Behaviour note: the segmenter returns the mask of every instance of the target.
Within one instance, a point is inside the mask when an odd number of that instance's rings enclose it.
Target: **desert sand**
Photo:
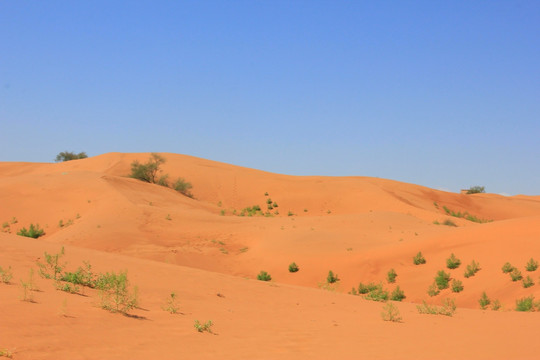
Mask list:
[[[0,267],[13,269],[11,284],[0,283],[0,350],[9,351],[14,359],[376,359],[538,359],[540,348],[536,338],[540,328],[540,312],[515,312],[516,300],[530,295],[540,299],[540,270],[525,271],[525,264],[532,258],[540,260],[540,197],[523,195],[508,197],[492,194],[457,194],[391,180],[366,177],[285,176],[178,154],[162,153],[167,161],[161,168],[171,181],[181,176],[192,184],[192,199],[169,188],[129,178],[131,162],[148,160],[150,153],[112,153],[63,163],[0,163]],[[44,262],[44,253],[58,253],[63,245],[65,252],[66,271],[73,271],[87,260],[95,272],[127,271],[130,283],[139,287],[139,305],[127,315],[102,310],[97,289],[83,288],[77,295],[57,290],[53,281],[39,277],[37,262]],[[407,297],[401,302],[392,302],[399,310],[402,322],[383,321],[381,314],[385,303],[347,294],[360,283],[382,283],[390,292],[399,286]],[[446,288],[434,297],[426,293],[439,269],[462,281],[464,289],[457,294]],[[423,302],[440,306],[445,299],[454,299],[457,308],[453,316],[420,314],[416,307]],[[508,261],[536,283],[527,289],[500,270]],[[273,216],[239,216],[242,209],[257,204],[266,212],[268,199],[279,205],[270,210]],[[23,285],[33,268],[37,290],[32,292],[34,302],[22,301]],[[36,239],[16,235],[21,228],[38,223],[46,234]],[[478,301],[484,292],[502,305],[499,310],[481,309]],[[172,291],[178,295],[178,314],[171,314],[161,308]],[[213,321],[212,332],[196,332],[194,321]],[[458,269],[446,269],[446,260],[452,252],[462,261]],[[480,223],[448,215],[446,209],[489,221]],[[474,260],[481,268],[473,277],[464,277],[465,268]],[[257,275],[262,269],[273,276],[270,282],[257,281]],[[334,285],[325,284],[330,269],[341,279]],[[391,268],[397,272],[396,282],[389,285],[385,276]],[[414,265],[412,259],[421,250],[427,264]],[[290,273],[287,266],[294,261],[301,268],[297,273]],[[456,226],[439,225],[450,219]]]

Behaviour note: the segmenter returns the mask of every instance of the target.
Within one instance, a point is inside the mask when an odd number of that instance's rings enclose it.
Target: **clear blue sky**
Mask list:
[[[278,0],[256,1],[0,1],[0,161],[51,162],[59,151],[85,151],[91,156],[112,152],[176,152],[273,172],[297,175],[355,175],[381,177],[453,191],[474,185],[485,185],[488,192],[540,195],[540,1],[282,1]]]

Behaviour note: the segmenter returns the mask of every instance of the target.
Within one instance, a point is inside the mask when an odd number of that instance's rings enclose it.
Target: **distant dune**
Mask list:
[[[527,272],[524,265],[532,258],[540,261],[540,196],[504,196],[492,194],[457,194],[391,180],[366,177],[286,176],[177,154],[161,153],[166,160],[161,169],[172,180],[181,177],[192,183],[193,199],[166,187],[128,178],[133,160],[146,161],[150,153],[111,153],[61,164],[0,162],[0,267],[12,267],[14,275],[11,285],[0,283],[0,349],[14,351],[13,359],[170,359],[187,358],[270,359],[283,358],[330,359],[334,358],[399,359],[535,359],[539,350],[535,336],[540,329],[540,314],[515,312],[516,300],[530,295],[540,299],[540,270]],[[131,282],[139,287],[141,306],[129,317],[100,310],[97,291],[89,288],[83,297],[55,290],[52,281],[37,277],[36,259],[43,261],[44,252],[56,253],[63,245],[66,249],[67,268],[71,271],[88,259],[98,272],[127,270]],[[404,321],[400,323],[382,321],[380,313],[385,304],[346,294],[360,283],[380,283],[391,293],[398,285],[407,297],[397,304]],[[426,292],[440,269],[464,285],[459,294],[445,288],[433,297]],[[448,297],[459,307],[453,317],[419,314],[415,306],[423,302],[440,305]],[[40,290],[35,293],[36,303],[21,301],[21,279],[27,278],[30,267],[36,270],[35,280]],[[520,270],[523,277],[530,276],[536,285],[527,288],[500,270],[507,261]],[[172,315],[161,309],[164,299],[173,291],[178,292],[180,314]],[[32,223],[41,225],[46,234],[35,240],[14,234]],[[483,292],[502,305],[499,311],[481,310],[478,302]],[[195,332],[194,321],[213,320],[215,335]],[[243,209],[257,205],[269,216],[239,216]],[[458,269],[447,269],[446,260],[452,252],[462,261]],[[472,277],[464,277],[465,269],[474,259],[481,269]],[[255,280],[261,269],[272,275],[270,283]],[[325,284],[330,269],[341,279],[334,285]],[[427,263],[414,266],[412,258],[421,251]],[[389,284],[385,277],[391,268],[397,273],[396,283]],[[287,266],[294,261],[301,268],[297,273],[290,273]]]

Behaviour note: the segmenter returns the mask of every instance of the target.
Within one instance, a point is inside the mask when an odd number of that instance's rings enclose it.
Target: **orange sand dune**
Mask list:
[[[151,154],[109,154],[57,164],[0,163],[0,221],[2,229],[0,266],[11,265],[20,278],[44,250],[66,245],[71,259],[79,261],[91,255],[98,269],[127,268],[141,288],[141,297],[156,321],[136,320],[110,314],[92,305],[96,296],[77,297],[56,291],[44,281],[43,305],[22,303],[16,299],[17,285],[2,286],[2,300],[9,304],[13,322],[24,316],[29,331],[10,338],[15,347],[23,346],[15,340],[33,338],[47,322],[45,316],[60,299],[69,296],[80,313],[75,319],[54,318],[56,332],[73,325],[79,331],[96,331],[95,340],[80,340],[72,353],[52,335],[38,340],[57,342],[52,351],[57,357],[41,354],[51,347],[44,343],[34,343],[20,352],[21,358],[78,358],[87,358],[104,336],[121,341],[128,330],[130,337],[159,333],[147,341],[118,346],[110,358],[122,358],[135,352],[142,357],[174,358],[196,354],[200,357],[271,358],[294,353],[310,358],[330,358],[336,353],[348,358],[359,354],[358,337],[374,336],[361,344],[371,358],[409,358],[444,358],[445,354],[434,344],[419,345],[423,334],[431,339],[434,334],[454,333],[453,341],[470,344],[465,334],[481,344],[500,344],[493,349],[465,347],[461,353],[450,352],[448,357],[505,358],[505,346],[528,337],[516,327],[521,322],[535,328],[536,314],[479,311],[478,300],[483,292],[501,302],[504,310],[513,310],[516,299],[528,296],[540,297],[539,284],[526,289],[500,270],[506,260],[539,283],[540,270],[528,273],[523,267],[530,258],[540,259],[540,197],[532,196],[505,197],[492,194],[460,195],[390,180],[364,177],[304,177],[280,175],[177,154],[161,154],[168,160],[162,167],[172,181],[181,176],[193,184],[193,199],[170,189],[126,177],[134,160],[145,162]],[[408,296],[400,306],[405,319],[404,324],[383,323],[379,314],[382,305],[345,294],[360,282],[381,282],[391,291],[398,285]],[[200,338],[193,328],[193,319],[184,317],[181,330],[167,314],[159,310],[158,299],[174,289],[189,297],[188,304],[199,312],[209,311],[220,335]],[[460,310],[452,319],[416,314],[415,303],[425,301],[439,305],[444,298],[454,298]],[[432,298],[426,293],[438,270],[444,270],[463,282],[464,291],[456,294],[447,289]],[[238,217],[243,208],[257,204],[265,211],[268,198],[279,205],[272,217]],[[47,234],[36,241],[12,235],[32,223],[39,223]],[[515,336],[499,343],[493,324],[517,329]],[[320,289],[330,269],[340,276],[333,293]],[[492,222],[478,223],[447,215],[447,211],[466,213]],[[465,267],[475,259],[482,269],[473,277],[464,278]],[[446,260],[452,252],[463,261],[456,270],[445,269]],[[270,284],[252,281],[260,270],[268,271],[274,280]],[[411,258],[421,250],[428,263],[414,266]],[[398,274],[396,284],[386,284],[386,274],[392,267]],[[176,335],[191,344],[186,350],[172,343]],[[404,352],[386,348],[397,336]],[[311,305],[299,314],[294,297]],[[472,322],[491,335],[471,334]],[[288,265],[294,261],[301,267],[299,273],[288,273]],[[106,331],[98,326],[106,319],[117,326]],[[261,315],[258,304],[275,305],[275,310],[265,309]],[[277,343],[271,347],[261,345],[266,337]],[[533,354],[530,347],[522,351],[521,359]],[[30,305],[36,311],[35,318],[25,313]],[[457,227],[433,224],[451,220]],[[209,348],[209,339],[219,343],[214,351]],[[214,294],[223,291],[228,295],[223,300]],[[367,316],[370,325],[357,328]],[[240,340],[256,344],[244,347]],[[0,325],[3,333],[12,326]],[[439,333],[434,324],[446,328]],[[197,279],[184,284],[183,278]],[[445,339],[436,344],[452,344]],[[102,356],[109,345],[102,345]],[[227,290],[217,289],[222,282]],[[221,305],[230,301],[230,309]],[[161,346],[148,346],[153,341]]]

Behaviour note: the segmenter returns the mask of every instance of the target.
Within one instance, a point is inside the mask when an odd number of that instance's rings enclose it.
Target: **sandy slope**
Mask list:
[[[172,178],[183,177],[193,183],[194,200],[169,189],[127,178],[132,160],[145,161],[149,155],[111,153],[87,159],[57,164],[0,163],[0,223],[8,222],[0,239],[0,266],[12,265],[16,279],[23,278],[37,258],[66,244],[70,265],[89,258],[97,270],[128,269],[132,282],[140,286],[143,310],[134,311],[142,320],[107,313],[96,306],[97,296],[90,289],[87,296],[69,295],[55,290],[50,282],[38,279],[41,292],[36,293],[37,304],[19,301],[21,285],[0,285],[0,307],[3,320],[0,325],[0,348],[17,348],[16,358],[176,358],[180,356],[208,358],[275,358],[299,356],[305,358],[363,357],[368,358],[533,358],[538,349],[531,336],[539,330],[537,313],[478,311],[478,299],[483,291],[502,302],[504,310],[514,309],[516,299],[531,295],[540,298],[539,284],[526,289],[500,271],[507,260],[539,283],[540,270],[528,274],[523,267],[532,256],[540,261],[540,198],[536,196],[503,197],[491,194],[461,195],[388,180],[363,177],[293,177],[254,170],[182,155],[162,154],[168,159],[162,170]],[[390,291],[397,285],[385,283],[386,272],[393,267],[398,274],[397,283],[408,297],[399,307],[405,320],[400,325],[381,321],[381,304],[345,294],[361,281],[383,282]],[[432,299],[426,292],[437,271],[444,269],[463,282],[465,290],[457,295],[448,289]],[[415,304],[423,300],[439,304],[446,297],[454,298],[459,308],[454,318],[417,314]],[[278,204],[279,215],[268,217],[236,217],[241,208],[257,204],[265,209],[268,197]],[[169,315],[160,309],[164,297],[173,289],[179,292],[183,315]],[[12,235],[31,223],[39,223],[47,233],[37,241]],[[195,333],[193,320],[214,320],[217,336]],[[482,224],[447,216],[444,207],[494,221]],[[317,289],[331,269],[341,278],[334,292]],[[475,259],[483,268],[473,277],[466,279],[463,275],[466,265]],[[457,270],[445,269],[445,260],[453,251],[463,262]],[[269,272],[274,279],[270,285],[253,280],[261,269]],[[426,256],[427,265],[413,266],[412,258],[419,250]],[[67,299],[70,318],[58,315],[63,300]],[[293,260],[301,267],[299,273],[291,274],[286,269]],[[458,227],[432,224],[450,218]]]

